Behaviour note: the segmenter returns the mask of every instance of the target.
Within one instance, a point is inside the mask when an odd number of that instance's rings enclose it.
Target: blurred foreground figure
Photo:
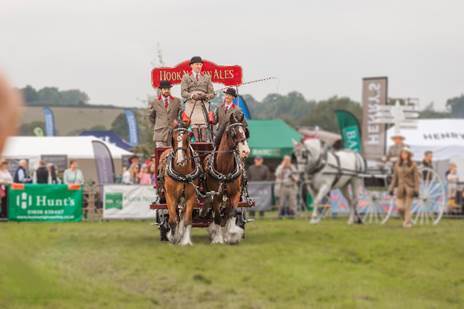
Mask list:
[[[21,114],[22,102],[21,97],[18,92],[9,85],[4,77],[0,73],[0,155],[4,148],[7,137],[15,133],[19,120]]]

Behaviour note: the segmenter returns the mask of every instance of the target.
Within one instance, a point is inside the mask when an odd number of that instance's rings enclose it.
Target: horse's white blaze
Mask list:
[[[177,165],[184,166],[183,165],[185,161],[183,146],[183,143],[182,136],[180,133],[177,137],[177,148],[181,149],[176,153],[176,163]]]
[[[241,158],[247,158],[250,153],[250,149],[248,145],[247,141],[246,141],[238,143],[238,147],[239,153]]]
[[[224,231],[224,241],[229,244],[238,244],[241,240],[244,232],[243,229],[236,225],[236,218],[234,217],[230,217],[232,218],[229,218],[225,226]]]
[[[216,224],[213,221],[208,228],[208,230],[209,236],[212,244],[223,244],[224,242],[221,226]]]
[[[239,143],[238,146],[238,150],[241,158],[247,158],[250,152],[250,148],[249,148],[247,140],[245,139],[244,141]],[[239,131],[244,137],[245,135],[245,133],[242,127],[239,127]]]

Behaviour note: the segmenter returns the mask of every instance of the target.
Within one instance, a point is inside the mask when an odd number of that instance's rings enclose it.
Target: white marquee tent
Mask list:
[[[464,172],[464,119],[422,119],[417,121],[417,128],[413,129],[401,129],[401,133],[405,138],[405,143],[410,147],[414,154],[415,160],[421,160],[425,151],[430,150],[433,152],[434,159],[440,167],[441,173],[449,162],[454,162],[458,164],[458,173],[463,180]],[[391,136],[394,135],[394,128],[390,128],[387,132],[388,142],[389,147],[392,143]]]
[[[40,159],[42,155],[67,155],[68,159],[76,159],[80,167],[83,171],[86,179],[91,179],[96,180],[96,169],[92,141],[98,140],[106,144],[112,155],[115,164],[116,174],[122,170],[122,157],[132,155],[132,153],[100,139],[90,136],[70,136],[48,137],[37,137],[25,136],[17,137],[15,136],[8,139],[2,156],[8,159],[29,159],[33,165]]]

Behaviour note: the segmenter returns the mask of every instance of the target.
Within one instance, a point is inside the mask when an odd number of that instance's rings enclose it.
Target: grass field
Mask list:
[[[0,308],[6,308],[212,308],[396,308],[439,308],[464,307],[464,221],[444,220],[437,226],[421,226],[408,230],[401,229],[399,221],[392,220],[387,226],[347,226],[344,220],[326,220],[316,227],[301,219],[293,221],[264,220],[248,224],[246,239],[238,246],[212,246],[208,244],[206,230],[194,229],[194,247],[184,248],[158,242],[158,235],[149,222],[117,222],[62,224],[0,223]]]

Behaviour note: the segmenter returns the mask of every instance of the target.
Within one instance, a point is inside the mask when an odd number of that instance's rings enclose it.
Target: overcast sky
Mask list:
[[[245,81],[274,75],[280,80],[242,87],[240,91],[260,98],[271,92],[287,93],[294,90],[300,91],[309,99],[322,99],[335,95],[349,96],[359,101],[361,96],[361,77],[385,75],[389,77],[389,97],[418,97],[423,107],[433,100],[438,108],[444,106],[446,99],[464,93],[464,1],[386,0],[254,1],[238,1],[198,0],[194,1],[154,0],[141,1],[57,0],[42,1],[12,0],[0,0],[0,67],[19,88],[29,84],[35,87],[56,86],[61,89],[78,88],[87,92],[93,103],[140,106],[136,99],[153,93],[150,83],[151,64],[156,58],[156,45],[160,43],[166,63],[172,66],[196,54],[219,64],[237,64],[243,67]]]

